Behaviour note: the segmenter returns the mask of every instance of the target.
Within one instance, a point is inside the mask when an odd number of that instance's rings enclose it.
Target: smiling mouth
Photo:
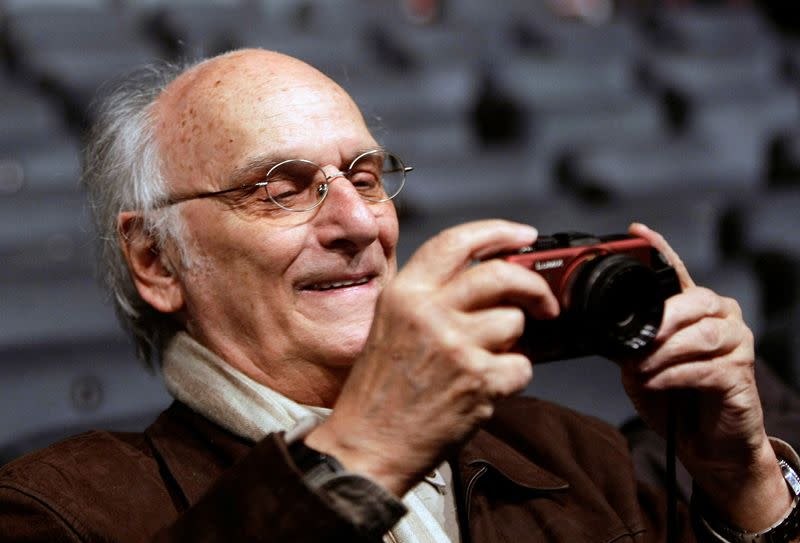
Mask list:
[[[313,284],[304,287],[304,290],[321,291],[325,291],[335,289],[362,285],[368,283],[372,278],[371,276],[358,279]]]

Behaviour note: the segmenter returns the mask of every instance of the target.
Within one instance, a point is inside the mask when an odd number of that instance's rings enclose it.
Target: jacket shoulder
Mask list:
[[[0,468],[0,485],[10,485],[52,491],[59,489],[69,492],[76,484],[93,483],[89,486],[106,487],[109,478],[117,471],[121,464],[129,464],[134,461],[141,469],[145,467],[148,459],[153,460],[142,434],[129,434],[100,431],[89,431],[69,438],[14,460]]]
[[[635,480],[629,448],[624,436],[613,426],[602,420],[547,401],[525,396],[518,396],[498,403],[494,416],[485,429],[492,434],[556,472],[578,466],[589,472],[607,473],[609,465],[617,465],[616,475],[625,474],[631,481]]]
[[[0,468],[0,502],[15,503],[14,508],[19,509],[23,503],[27,509],[37,509],[36,513],[53,516],[78,534],[89,535],[84,527],[91,526],[94,533],[119,534],[132,510],[148,509],[156,527],[141,526],[134,529],[142,533],[128,533],[130,540],[136,540],[158,528],[166,512],[175,510],[166,486],[160,474],[159,466],[143,434],[92,431],[65,440],[15,460]]]
[[[502,401],[497,404],[492,423],[498,426],[512,425],[520,431],[538,433],[552,436],[554,431],[558,437],[569,438],[575,434],[580,435],[582,440],[588,437],[601,438],[616,446],[621,446],[627,451],[626,441],[617,428],[603,420],[593,416],[580,413],[569,408],[544,400],[529,396],[515,396]]]

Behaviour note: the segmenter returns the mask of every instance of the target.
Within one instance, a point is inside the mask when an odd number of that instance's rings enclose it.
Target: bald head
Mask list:
[[[341,121],[341,115],[363,126],[363,120],[357,107],[347,93],[328,77],[302,61],[279,53],[254,49],[233,52],[208,60],[192,68],[172,82],[160,95],[155,105],[157,137],[160,145],[165,177],[173,193],[182,194],[199,190],[216,190],[229,187],[232,170],[255,157],[247,155],[269,152],[268,146],[285,150],[308,145],[314,137],[312,130],[323,130],[335,120]],[[307,141],[292,141],[299,135],[286,128],[295,128],[300,119],[308,124]]]

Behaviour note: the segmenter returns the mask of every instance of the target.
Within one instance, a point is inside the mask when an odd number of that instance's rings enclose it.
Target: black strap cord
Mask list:
[[[677,507],[678,497],[676,465],[677,417],[675,407],[675,393],[670,390],[667,394],[666,417],[666,470],[667,500],[666,527],[667,543],[677,543],[678,531],[678,526]]]

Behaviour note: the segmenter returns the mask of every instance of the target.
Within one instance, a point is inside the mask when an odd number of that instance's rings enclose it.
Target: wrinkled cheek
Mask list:
[[[396,271],[396,249],[399,237],[399,226],[395,210],[392,204],[390,208],[380,219],[381,228],[380,229],[380,242],[385,256],[390,265],[391,272]]]

